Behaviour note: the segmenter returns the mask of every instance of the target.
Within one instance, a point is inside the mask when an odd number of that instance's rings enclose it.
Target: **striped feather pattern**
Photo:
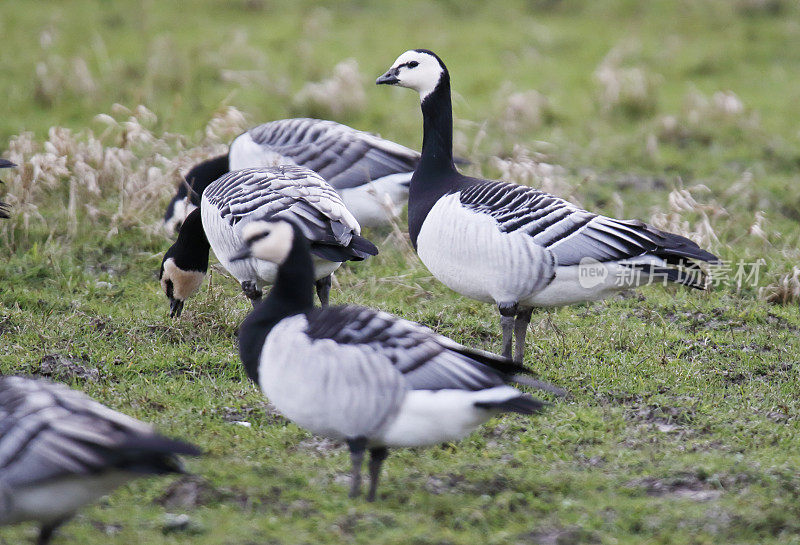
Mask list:
[[[460,191],[460,201],[464,207],[490,216],[495,219],[500,230],[506,233],[523,232],[532,237],[534,242],[553,253],[559,266],[578,265],[582,259],[589,258],[602,262],[619,261],[651,253],[672,262],[680,262],[685,258],[714,262],[715,256],[702,250],[694,243],[683,237],[662,232],[642,222],[617,220],[585,211],[564,200],[527,186],[491,181],[480,181]]]
[[[233,227],[243,220],[266,220],[282,218],[292,221],[300,227],[306,237],[313,242],[348,245],[354,234],[360,234],[360,226],[345,206],[337,192],[317,174],[305,168],[285,165],[277,167],[244,169],[228,173],[210,185],[204,193],[204,199],[218,211],[221,218]],[[209,233],[209,240],[214,236]]]
[[[505,383],[498,372],[460,353],[450,350],[454,346],[462,348],[451,340],[440,337],[424,326],[373,309],[355,306],[344,306],[311,310],[307,315],[307,327],[305,334],[312,340],[330,339],[341,345],[351,345],[374,355],[381,363],[388,360],[404,377],[411,390],[439,390],[444,389],[479,390],[501,385]]]
[[[413,172],[419,160],[418,152],[371,134],[331,121],[299,118],[274,121],[250,129],[247,134],[258,144],[299,165],[309,168],[322,176],[332,186],[339,190],[356,187],[392,174]]]
[[[164,470],[171,464],[175,470],[179,467],[177,460],[170,461],[167,455],[171,452],[197,454],[197,450],[189,445],[157,436],[149,425],[110,409],[79,392],[49,381],[9,376],[0,378],[0,484],[9,488],[29,485],[70,475],[93,475],[112,468],[137,471]]]

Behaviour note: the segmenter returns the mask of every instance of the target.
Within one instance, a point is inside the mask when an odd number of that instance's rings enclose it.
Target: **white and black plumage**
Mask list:
[[[376,310],[355,306],[313,308],[313,272],[309,245],[299,228],[287,222],[253,222],[243,232],[248,247],[239,257],[267,259],[279,265],[275,285],[266,299],[246,318],[239,331],[240,356],[249,376],[284,416],[314,433],[347,442],[352,458],[351,498],[360,493],[360,473],[365,449],[371,450],[369,501],[375,498],[380,468],[389,447],[409,447],[435,444],[463,438],[496,413],[507,412],[530,414],[540,411],[543,403],[505,384],[514,381],[561,393],[560,389],[516,375],[527,371],[509,360],[466,348],[420,325]]]
[[[162,286],[171,303],[171,314],[179,316],[185,300],[200,288],[208,266],[209,245],[223,266],[241,283],[244,293],[255,303],[261,296],[263,286],[274,283],[277,268],[275,264],[255,259],[232,261],[231,257],[243,246],[242,229],[254,220],[287,219],[296,223],[311,242],[311,250],[314,255],[315,277],[320,303],[327,305],[332,273],[346,260],[362,260],[378,253],[377,247],[360,235],[360,226],[344,204],[338,193],[317,174],[306,168],[295,166],[281,166],[237,170],[224,175],[207,187],[203,193],[199,210],[191,212],[181,227],[178,239],[163,258],[160,276]]]
[[[0,200],[0,218],[9,218],[9,208],[7,204]],[[0,158],[0,169],[5,168],[11,168],[17,166],[13,162]]]
[[[201,451],[193,445],[158,435],[151,426],[108,408],[79,392],[49,381],[13,376],[0,377],[0,525],[31,521],[41,523],[40,545],[47,544],[56,528],[74,515],[77,510],[105,495],[137,476],[184,472],[177,455],[199,455]]]
[[[362,227],[372,227],[384,224],[405,204],[408,192],[408,183],[419,159],[419,153],[396,143],[333,121],[302,118],[273,121],[257,126],[238,136],[231,144],[227,155],[213,158],[198,165],[187,174],[186,181],[194,192],[187,201],[187,185],[181,184],[176,195],[170,203],[164,219],[167,230],[177,230],[182,219],[195,207],[199,206],[200,197],[208,185],[229,170],[282,165],[296,165],[308,168],[318,173],[341,195],[343,201]]]
[[[661,231],[640,221],[622,221],[587,212],[563,200],[530,187],[463,176],[457,171],[452,158],[452,111],[449,73],[440,58],[426,49],[405,52],[376,83],[404,86],[419,91],[424,122],[424,136],[421,160],[410,182],[409,199],[409,233],[420,258],[433,275],[453,290],[474,299],[496,304],[500,310],[503,335],[503,355],[512,355],[512,329],[516,338],[515,357],[522,362],[525,335],[533,307],[564,305],[600,299],[618,290],[639,286],[654,280],[666,280],[702,289],[706,280],[696,262],[716,262],[717,258],[682,236]]]

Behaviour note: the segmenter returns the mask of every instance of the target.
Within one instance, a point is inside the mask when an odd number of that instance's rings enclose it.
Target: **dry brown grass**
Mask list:
[[[366,105],[366,94],[364,88],[364,78],[355,59],[346,59],[335,66],[331,76],[318,82],[307,82],[294,97],[293,104],[300,111],[316,117],[340,116],[344,114],[363,110]]]
[[[9,247],[28,243],[31,230],[38,223],[46,232],[66,236],[68,240],[79,232],[81,225],[94,229],[103,228],[110,237],[126,227],[136,226],[149,230],[154,230],[160,209],[153,203],[160,203],[171,194],[180,178],[179,174],[203,158],[224,152],[230,139],[241,132],[247,125],[242,113],[231,107],[222,107],[207,125],[196,146],[190,146],[185,137],[155,130],[158,121],[155,115],[142,105],[131,110],[121,105],[114,105],[111,114],[96,115],[97,132],[91,129],[75,132],[62,127],[52,127],[45,142],[36,142],[31,133],[24,133],[11,139],[6,157],[20,166],[7,173],[4,199],[12,208],[11,218],[0,225],[0,240]]]

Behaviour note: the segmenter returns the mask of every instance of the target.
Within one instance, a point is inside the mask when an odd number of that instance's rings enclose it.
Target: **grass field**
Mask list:
[[[539,0],[469,3],[452,0],[395,2],[238,0],[193,2],[5,1],[0,6],[0,92],[6,101],[0,121],[0,152],[26,166],[3,175],[0,197],[13,205],[13,217],[0,227],[0,373],[45,374],[89,393],[100,401],[202,446],[208,456],[187,463],[196,478],[140,480],[85,511],[63,529],[57,543],[244,544],[358,543],[469,544],[800,543],[800,337],[798,247],[800,143],[800,10],[790,0]],[[347,449],[314,437],[278,416],[244,376],[235,345],[236,328],[250,308],[235,282],[219,268],[180,320],[171,320],[155,274],[170,242],[156,227],[181,169],[222,146],[240,127],[280,118],[306,115],[334,119],[417,148],[422,140],[421,119],[416,94],[372,85],[401,52],[420,46],[441,54],[452,73],[457,152],[473,161],[471,171],[536,185],[574,200],[592,211],[642,219],[691,237],[730,263],[711,294],[654,286],[595,304],[536,313],[529,336],[526,365],[572,393],[538,418],[497,418],[461,443],[391,453],[376,504],[347,500]],[[380,256],[338,271],[332,301],[374,306],[423,323],[467,345],[499,351],[499,324],[494,308],[458,297],[433,279],[409,249],[401,221],[397,229],[365,233],[382,249]],[[15,545],[34,538],[33,527],[0,528],[0,545]],[[309,82],[327,82],[328,93],[320,97]]]

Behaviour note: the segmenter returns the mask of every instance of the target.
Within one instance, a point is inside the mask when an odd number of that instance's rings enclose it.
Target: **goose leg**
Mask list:
[[[331,288],[332,280],[331,274],[321,279],[317,280],[315,284],[316,288],[316,291],[322,307],[327,307],[329,303],[329,296]]]
[[[243,292],[250,300],[253,306],[255,308],[257,304],[261,299],[262,295],[262,291],[258,289],[256,283],[251,281],[241,281],[241,287]]]
[[[359,437],[354,439],[348,439],[347,442],[350,452],[352,465],[351,472],[351,488],[349,494],[349,498],[355,498],[359,496],[361,492],[361,471],[367,440],[363,437]]]
[[[68,519],[60,519],[53,522],[47,523],[42,525],[37,541],[37,545],[48,545],[50,542],[54,534],[56,529],[62,525]]]
[[[380,473],[382,465],[388,454],[388,449],[385,447],[376,448],[370,449],[370,459],[368,465],[370,476],[370,485],[366,501],[371,502],[375,501]]]
[[[511,359],[512,355],[513,334],[515,319],[517,312],[517,303],[499,303],[498,308],[501,315],[501,324],[503,343],[502,356]]]
[[[521,364],[524,360],[525,340],[528,327],[530,322],[533,309],[531,308],[519,310],[516,316],[514,326],[514,333],[516,341],[514,355],[514,361]]]

